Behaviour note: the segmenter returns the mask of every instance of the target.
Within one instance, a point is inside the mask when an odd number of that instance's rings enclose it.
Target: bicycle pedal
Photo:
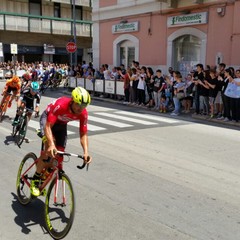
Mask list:
[[[47,193],[46,189],[43,189],[41,193],[41,196],[46,196],[47,194]]]

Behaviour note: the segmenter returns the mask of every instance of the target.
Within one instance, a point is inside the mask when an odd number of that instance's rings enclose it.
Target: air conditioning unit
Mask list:
[[[202,4],[203,2],[203,0],[194,0],[194,3],[197,4]]]
[[[171,8],[177,8],[178,6],[178,0],[168,0],[168,7]]]

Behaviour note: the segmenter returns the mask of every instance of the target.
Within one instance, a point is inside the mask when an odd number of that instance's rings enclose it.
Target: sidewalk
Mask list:
[[[217,126],[227,126],[240,128],[240,122],[231,122],[233,121],[224,122],[223,120],[219,120],[215,117],[216,118],[210,118],[210,116],[200,115],[193,114],[194,110],[191,111],[193,112],[187,113],[181,113],[180,115],[176,116],[171,116],[170,113],[172,112],[162,113],[158,112],[160,111],[153,110],[145,106],[131,105],[124,104],[124,102],[123,101],[107,98],[101,97],[91,96],[93,100],[100,101],[109,102],[126,106],[130,108],[136,108],[151,112],[157,114],[161,116],[165,116],[171,118],[179,118],[183,120],[187,120],[194,119],[198,120],[202,122],[208,122],[216,125]]]

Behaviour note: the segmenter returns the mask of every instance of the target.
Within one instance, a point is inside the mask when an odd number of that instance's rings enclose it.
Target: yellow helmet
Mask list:
[[[90,94],[89,94],[87,90],[81,87],[76,87],[72,92],[72,97],[74,102],[80,104],[78,105],[82,105],[86,106],[90,104],[91,100]]]

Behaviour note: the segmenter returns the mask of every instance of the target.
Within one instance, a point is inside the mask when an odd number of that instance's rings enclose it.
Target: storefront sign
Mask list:
[[[44,54],[55,54],[55,46],[54,46],[51,44],[44,44]]]
[[[135,32],[139,30],[139,23],[137,22],[131,22],[129,23],[123,23],[117,24],[112,26],[112,33],[116,33],[129,32]]]
[[[202,24],[206,24],[208,21],[208,13],[206,12],[199,12],[201,13],[197,13],[185,15],[176,16],[168,17],[167,26],[170,27],[174,27],[190,25]]]

